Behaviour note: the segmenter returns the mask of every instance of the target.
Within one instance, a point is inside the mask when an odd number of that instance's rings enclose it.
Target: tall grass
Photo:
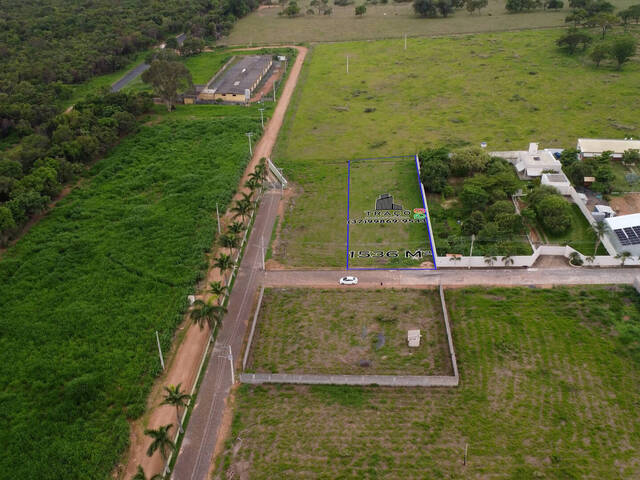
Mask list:
[[[207,267],[205,255],[214,239],[216,202],[225,210],[249,157],[245,132],[259,133],[259,118],[242,108],[225,110],[227,118],[214,118],[221,107],[194,110],[197,118],[190,118],[182,111],[125,139],[112,154],[92,168],[92,177],[77,188],[0,260],[0,410],[4,426],[0,431],[0,443],[3,447],[0,469],[12,479],[74,479],[107,478],[129,440],[129,420],[142,415],[153,378],[159,371],[154,332],[158,330],[165,352],[186,307],[186,298]]]

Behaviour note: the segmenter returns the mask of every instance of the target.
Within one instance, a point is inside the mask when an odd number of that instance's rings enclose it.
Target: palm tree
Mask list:
[[[153,440],[146,453],[150,457],[154,454],[156,450],[159,450],[162,457],[166,462],[168,455],[167,450],[171,451],[175,450],[175,445],[169,437],[169,431],[173,425],[169,423],[168,425],[162,426],[157,429],[148,429],[144,430],[145,435],[150,436]]]
[[[218,300],[218,306],[222,303],[220,299],[221,296],[225,294],[227,290],[227,286],[223,285],[220,281],[216,281],[214,282],[210,282],[209,284],[209,288],[207,292],[215,296]]]
[[[165,386],[164,389],[166,393],[163,400],[161,403],[163,405],[170,405],[176,407],[176,416],[180,431],[180,433],[184,433],[179,413],[179,409],[182,407],[186,407],[191,397],[190,395],[185,393],[181,391],[181,383],[175,386],[173,385]]]
[[[586,260],[589,264],[593,264],[593,263],[595,260],[595,255],[591,255],[586,257],[585,258],[585,262]]]
[[[266,178],[267,172],[266,158],[262,157],[256,167],[254,171],[259,174],[261,180],[263,180]]]
[[[596,240],[594,252],[594,256],[595,256],[602,239],[609,230],[608,224],[601,220],[592,225],[593,230],[596,235]]]
[[[142,466],[138,465],[138,468],[136,473],[132,478],[132,480],[163,480],[163,475],[159,474],[154,475],[148,479],[146,475]]]
[[[514,264],[514,260],[512,256],[508,254],[504,256],[503,255],[502,260],[505,266],[513,265]]]
[[[232,223],[227,227],[228,232],[231,233],[238,235],[244,231],[245,230],[245,226],[240,222],[237,221]]]
[[[230,270],[234,267],[235,263],[232,259],[230,255],[228,255],[221,253],[215,260],[213,264],[214,268],[218,268],[220,272],[224,279],[224,283],[227,283],[226,272]]]
[[[493,255],[489,254],[488,254],[484,256],[484,261],[487,265],[492,266],[497,261],[497,257]]]
[[[259,187],[261,187],[262,183],[259,179],[255,178],[251,178],[245,182],[245,187],[249,188],[253,194]]]
[[[220,245],[226,248],[230,248],[233,253],[233,250],[238,248],[239,242],[238,237],[234,234],[226,233],[219,237]]]
[[[452,262],[460,262],[462,260],[462,256],[460,255],[454,255],[450,257],[449,256],[449,261]]]
[[[632,257],[631,253],[627,251],[624,251],[620,253],[616,255],[615,254],[615,258],[620,259],[621,263],[621,267],[624,267],[625,262]]]
[[[216,305],[209,301],[206,302],[200,299],[194,301],[191,313],[191,319],[201,327],[199,328],[203,330],[205,322],[209,327],[212,334],[215,326],[221,322],[222,318],[227,311],[227,309],[220,305]]]
[[[234,207],[230,210],[235,213],[234,218],[241,217],[243,222],[244,222],[246,215],[251,211],[253,207],[250,199],[243,198],[236,201]]]

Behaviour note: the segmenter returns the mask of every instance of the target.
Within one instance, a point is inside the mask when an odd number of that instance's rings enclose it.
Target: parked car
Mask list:
[[[358,278],[353,276],[347,276],[340,278],[339,283],[341,285],[357,285],[358,283]]]

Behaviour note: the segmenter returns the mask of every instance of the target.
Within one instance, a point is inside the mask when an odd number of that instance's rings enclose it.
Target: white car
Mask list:
[[[339,283],[341,285],[357,285],[358,283],[358,278],[353,276],[347,276],[340,278]]]

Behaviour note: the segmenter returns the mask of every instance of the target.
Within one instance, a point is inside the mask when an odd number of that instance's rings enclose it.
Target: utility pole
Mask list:
[[[248,132],[246,134],[248,138],[249,144],[249,149],[251,157],[253,155],[252,150],[251,137],[253,134],[253,132]]]
[[[221,232],[220,221],[218,204],[216,201],[216,206],[217,224],[218,233],[220,236]]]
[[[263,116],[264,108],[259,108],[259,109],[261,116],[261,123],[263,130],[264,128],[264,121]]]
[[[470,269],[471,268],[471,264],[473,248],[474,243],[475,239],[475,234],[472,234],[471,238],[471,242],[470,251],[468,268]]]
[[[156,337],[159,354],[161,365],[163,371],[165,368],[165,366],[163,356],[159,339],[158,331],[156,329]]]
[[[404,50],[408,49],[407,48],[407,35],[405,32],[404,37]]]
[[[262,265],[262,269],[263,271],[266,270],[265,265],[265,257],[264,244],[264,240],[262,236],[260,238],[260,246]]]
[[[346,58],[346,72],[348,75],[349,71],[349,55],[347,55]]]
[[[276,81],[274,81],[273,86],[273,94],[274,104],[277,100],[276,99]]]

